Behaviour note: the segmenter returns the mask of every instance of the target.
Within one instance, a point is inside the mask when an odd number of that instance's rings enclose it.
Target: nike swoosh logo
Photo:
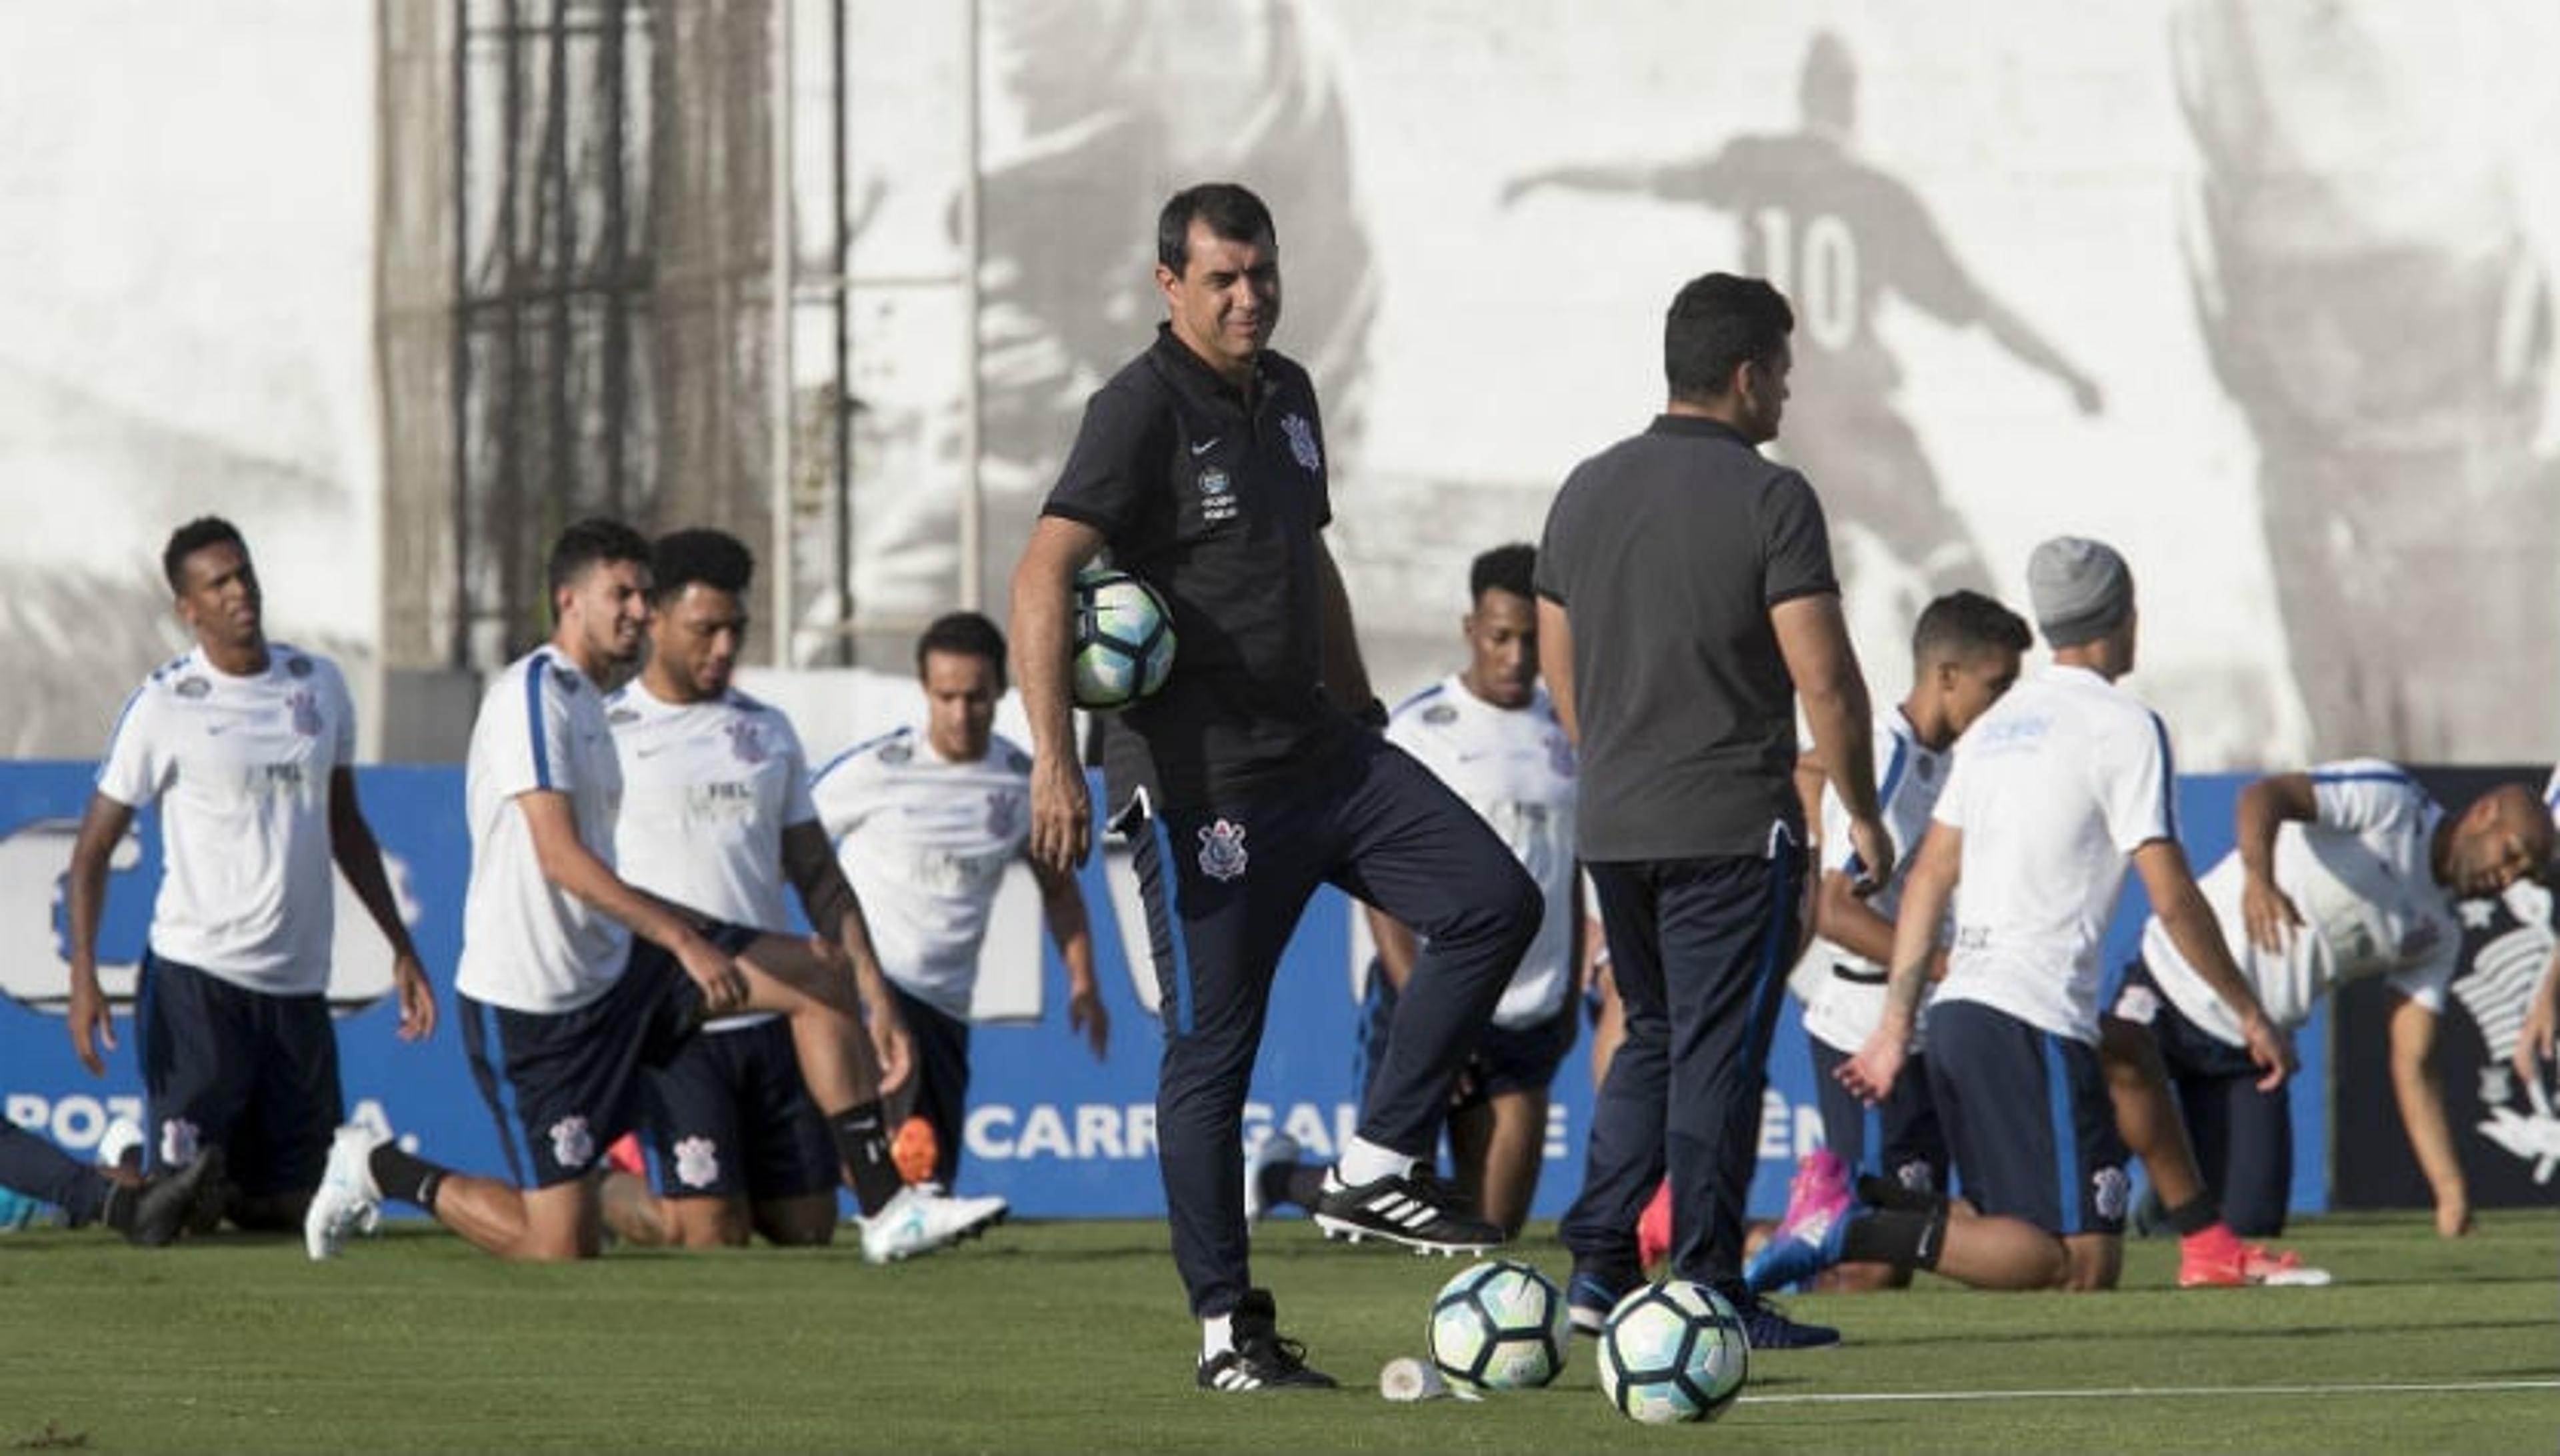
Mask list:
[[[1215,447],[1219,442],[1220,437],[1212,437],[1211,439],[1190,445],[1191,453],[1197,457]]]

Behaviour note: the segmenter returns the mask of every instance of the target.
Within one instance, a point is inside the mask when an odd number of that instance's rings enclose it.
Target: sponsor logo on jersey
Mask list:
[[[1212,467],[1200,473],[1197,482],[1201,499],[1201,512],[1203,520],[1214,523],[1233,519],[1239,513],[1240,503],[1232,493],[1230,478],[1222,469]]]
[[[708,1137],[695,1136],[680,1140],[674,1147],[676,1178],[685,1186],[698,1189],[711,1188],[720,1178],[717,1143]]]
[[[595,1152],[594,1140],[585,1115],[572,1114],[557,1121],[547,1130],[554,1159],[558,1166],[567,1169],[583,1169],[591,1163]]]
[[[1223,883],[1241,879],[1248,867],[1248,857],[1244,844],[1246,833],[1245,826],[1220,817],[1197,832],[1200,844],[1199,863],[1202,873],[1212,880]]]
[[[1312,473],[1322,468],[1322,459],[1312,424],[1305,416],[1293,411],[1283,417],[1281,423],[1293,456],[1304,469]]]

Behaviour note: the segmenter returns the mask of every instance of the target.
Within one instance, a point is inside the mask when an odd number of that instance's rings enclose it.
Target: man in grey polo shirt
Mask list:
[[[1565,731],[1576,739],[1583,774],[1577,848],[1596,889],[1628,1031],[1594,1109],[1584,1186],[1560,1230],[1576,1261],[1568,1295],[1577,1327],[1596,1333],[1617,1297],[1641,1281],[1634,1231],[1640,1210],[1667,1171],[1673,1192],[1673,1271],[1731,1297],[1756,1349],[1836,1344],[1838,1331],[1792,1322],[1751,1293],[1740,1278],[1743,1202],[1753,1169],[1766,1062],[1787,969],[1800,945],[1806,835],[1794,782],[1796,697],[1801,694],[1818,754],[1848,813],[1859,881],[1878,884],[1893,862],[1873,782],[1869,699],[1844,627],[1821,505],[1804,477],[1756,452],[1778,433],[1791,362],[1792,309],[1767,282],[1713,272],[1687,283],[1671,304],[1664,341],[1670,403],[1647,430],[1581,463],[1551,507],[1536,565],[1541,666]]]

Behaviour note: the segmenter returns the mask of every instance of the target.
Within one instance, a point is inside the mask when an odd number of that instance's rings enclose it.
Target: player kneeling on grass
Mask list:
[[[304,1228],[313,1258],[334,1256],[349,1230],[372,1223],[385,1197],[413,1204],[485,1250],[510,1258],[563,1260],[597,1254],[602,1230],[595,1168],[605,1147],[637,1124],[641,1066],[668,1063],[709,1017],[760,1010],[785,1016],[808,1092],[825,1117],[838,1157],[864,1211],[866,1255],[892,1258],[938,1246],[985,1224],[989,1211],[902,1185],[883,1138],[877,1069],[842,962],[800,940],[723,924],[635,889],[614,872],[616,821],[624,785],[599,688],[639,658],[652,578],[650,544],[618,523],[590,521],[568,528],[553,551],[549,574],[558,622],[552,640],[501,672],[484,698],[470,747],[465,793],[473,851],[457,984],[475,1075],[493,1109],[517,1184],[458,1174],[414,1157],[379,1129],[340,1128]]]
[[[2266,1088],[2280,1086],[2294,1064],[2291,1050],[2232,961],[2176,840],[2166,730],[2157,716],[2115,684],[2135,666],[2136,620],[2132,575],[2119,555],[2101,543],[2062,537],[2039,546],[2028,568],[2034,607],[2055,659],[1985,713],[1964,737],[1903,891],[1883,1012],[1874,1034],[1837,1075],[1869,1103],[1890,1097],[1908,1059],[1920,998],[1957,884],[1964,886],[1947,972],[1930,1010],[1929,1085],[1971,1207],[1868,1179],[1852,1194],[1840,1176],[1800,1184],[1787,1217],[1745,1274],[1757,1290],[1795,1281],[1846,1259],[1925,1269],[1980,1287],[2100,1289],[2117,1282],[2128,1186],[2115,1102],[2099,1053],[2099,946],[2129,864],[2140,873],[2168,936],[2230,1010]],[[2213,1219],[2186,1239],[2186,1266],[2216,1276],[2180,1282],[2282,1282],[2310,1277],[2285,1258],[2268,1258]]]
[[[2438,1233],[2459,1237],[2473,1226],[2468,1194],[2432,1056],[2447,988],[2459,968],[2458,899],[2494,894],[2543,866],[2553,849],[2553,826],[2529,788],[2508,784],[2480,796],[2459,815],[2449,814],[2403,769],[2382,760],[2360,758],[2259,780],[2241,791],[2237,813],[2237,847],[2201,881],[2230,953],[2281,1030],[2298,1029],[2333,988],[2364,977],[2385,976],[2391,989],[2390,1065],[2405,1130],[2435,1196]],[[2114,1004],[2107,1032],[2173,1083],[2188,1140],[2230,1225],[2245,1237],[2281,1232],[2294,1160],[2287,1099],[2258,1085],[2237,1025],[2154,917]],[[2196,1192],[2160,1183],[2163,1204],[2173,1211]]]

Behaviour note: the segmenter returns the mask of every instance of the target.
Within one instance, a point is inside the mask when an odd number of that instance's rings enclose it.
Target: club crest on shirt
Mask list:
[[[987,812],[985,823],[987,833],[999,839],[1010,838],[1021,829],[1023,821],[1023,804],[1021,795],[1009,790],[996,790],[986,794]]]
[[[770,750],[765,741],[761,726],[749,720],[734,720],[724,728],[733,756],[743,763],[756,764],[765,761],[770,755]]]
[[[556,1121],[548,1130],[555,1164],[565,1169],[583,1169],[591,1163],[595,1150],[593,1138],[586,1117],[574,1114]]]
[[[1550,769],[1559,778],[1571,779],[1577,775],[1577,764],[1573,749],[1561,730],[1551,730],[1545,736],[1545,745]]]
[[[674,1147],[676,1179],[685,1186],[698,1189],[711,1188],[720,1178],[720,1167],[717,1142],[707,1137],[694,1136],[681,1139]]]
[[[1228,882],[1239,879],[1247,872],[1248,858],[1244,845],[1246,828],[1223,817],[1198,830],[1200,845],[1199,863],[1202,873],[1213,881]]]
[[[1323,463],[1312,423],[1302,414],[1292,412],[1283,416],[1281,423],[1293,456],[1302,467],[1311,473],[1320,469]]]
[[[289,695],[286,701],[293,729],[303,737],[317,737],[323,726],[315,694],[301,689]]]

